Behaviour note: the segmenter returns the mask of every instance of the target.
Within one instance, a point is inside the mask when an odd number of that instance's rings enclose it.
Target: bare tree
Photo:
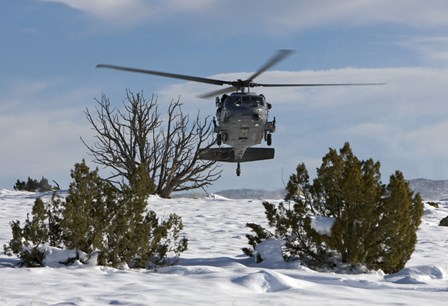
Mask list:
[[[154,188],[154,192],[163,197],[169,197],[172,192],[202,188],[209,185],[220,177],[221,171],[215,161],[205,161],[199,159],[200,149],[207,149],[213,145],[212,126],[208,116],[202,121],[198,112],[195,119],[191,121],[188,115],[183,114],[180,100],[172,100],[168,108],[165,121],[158,110],[157,98],[153,96],[149,100],[145,100],[142,93],[137,94],[127,91],[127,98],[124,102],[124,112],[110,106],[109,99],[103,94],[101,100],[96,99],[96,119],[87,108],[85,112],[87,119],[96,133],[94,145],[89,145],[82,140],[96,163],[112,169],[112,175],[107,179],[116,184],[120,184],[125,180],[130,181],[142,165],[146,169],[154,185],[147,188]]]

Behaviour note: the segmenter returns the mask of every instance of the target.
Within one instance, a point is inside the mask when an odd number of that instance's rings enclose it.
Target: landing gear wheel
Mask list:
[[[270,146],[272,145],[272,134],[267,134],[266,137],[267,145]]]
[[[219,132],[217,135],[216,142],[218,146],[221,146],[222,142],[222,136]]]
[[[237,164],[236,175],[239,176],[240,176],[241,172],[240,165],[239,161]]]

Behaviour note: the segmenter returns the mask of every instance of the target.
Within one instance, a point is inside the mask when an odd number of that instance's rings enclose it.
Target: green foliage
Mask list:
[[[37,179],[32,179],[28,176],[27,182],[23,181],[17,180],[14,186],[14,190],[23,191],[36,192],[45,192],[55,190],[59,189],[58,188],[57,186],[53,186],[49,184],[48,179],[44,177],[43,176],[39,182]]]
[[[313,268],[332,268],[339,264],[355,266],[363,265],[370,269],[381,269],[388,274],[402,269],[414,250],[416,242],[416,234],[423,212],[422,200],[419,194],[414,195],[410,190],[408,183],[401,172],[397,171],[391,176],[388,186],[383,185],[380,180],[380,164],[370,159],[363,161],[354,156],[348,142],[338,152],[332,148],[324,157],[321,167],[317,169],[317,176],[311,185],[305,164],[299,165],[287,184],[287,194],[284,202],[279,204],[263,203],[269,225],[275,229],[274,234],[268,235],[269,231],[257,225],[247,224],[255,234],[247,236],[252,249],[245,249],[246,254],[255,256],[257,244],[266,239],[273,237],[284,241],[282,253],[286,260],[299,259],[305,264]],[[331,218],[334,222],[330,233],[323,233],[313,225],[315,220],[320,217]]]
[[[159,220],[156,214],[152,211],[147,211],[148,187],[149,178],[142,166],[134,175],[129,185],[120,190],[98,176],[98,170],[91,171],[83,161],[76,165],[71,174],[73,181],[70,185],[67,197],[63,200],[55,192],[49,203],[45,204],[40,198],[35,201],[32,212],[32,219],[28,216],[22,229],[19,221],[11,222],[13,237],[8,246],[4,246],[6,254],[17,254],[26,266],[40,266],[44,264],[45,255],[42,246],[47,246],[79,250],[88,254],[98,253],[98,264],[119,267],[127,265],[131,267],[143,267],[165,265],[171,263],[167,256],[174,253],[174,260],[187,248],[187,239],[179,236],[183,226],[181,218],[172,213],[167,220]]]
[[[49,228],[46,224],[47,214],[45,205],[41,198],[35,200],[32,210],[32,219],[28,214],[23,228],[20,227],[20,221],[15,221],[11,222],[12,235],[13,237],[8,246],[4,246],[5,254],[10,255],[14,254],[18,255],[26,266],[34,267],[43,266],[44,253],[40,249],[41,244],[47,242],[50,236]]]
[[[255,250],[257,245],[263,241],[271,238],[275,236],[274,235],[261,226],[257,224],[253,223],[248,223],[247,226],[253,231],[255,235],[251,235],[251,234],[246,235],[249,245],[253,248],[244,248],[242,249],[244,253],[248,256],[253,257],[251,256],[257,255],[256,260],[257,263],[262,262],[263,258],[258,254],[256,254]],[[264,202],[268,204],[270,203]]]

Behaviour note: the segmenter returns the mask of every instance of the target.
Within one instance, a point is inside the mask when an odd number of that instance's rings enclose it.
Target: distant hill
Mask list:
[[[254,189],[227,189],[229,190],[224,190],[212,193],[220,196],[231,199],[245,199],[274,200],[283,199],[286,193],[285,189],[270,190]],[[175,198],[196,198],[203,197],[209,195],[204,192],[191,192],[187,193],[174,193],[172,196]]]
[[[414,179],[409,181],[411,190],[415,192],[419,192],[424,200],[448,200],[448,180],[433,180],[420,178],[418,179]],[[229,190],[224,190],[215,193],[227,198],[236,199],[283,199],[286,193],[285,189],[270,190],[250,189],[233,189]]]
[[[418,179],[409,180],[411,190],[415,192],[419,192],[424,200],[430,200],[434,201],[441,200],[448,200],[448,180],[433,180],[420,178]],[[268,199],[272,200],[283,199],[286,193],[285,189],[270,190],[254,189],[229,189],[215,192],[215,194],[231,199]],[[205,196],[205,193],[202,193],[193,193],[174,195],[174,197],[198,197]]]
[[[270,200],[279,199],[283,199],[286,193],[285,189],[270,190],[252,189],[233,189],[229,190],[224,190],[215,193],[227,198],[234,199],[272,199]]]
[[[411,189],[415,192],[419,192],[424,200],[444,200],[448,199],[448,180],[433,180],[420,178],[418,179],[409,180]]]

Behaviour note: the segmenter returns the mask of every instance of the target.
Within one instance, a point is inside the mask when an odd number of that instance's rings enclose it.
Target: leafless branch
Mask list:
[[[163,197],[169,197],[172,192],[189,190],[204,187],[219,179],[221,172],[218,165],[215,161],[204,161],[199,159],[199,149],[209,148],[213,143],[213,132],[211,122],[208,116],[202,121],[198,113],[194,121],[190,121],[190,117],[182,112],[182,105],[179,99],[170,103],[167,113],[167,119],[163,123],[158,107],[157,99],[153,96],[149,100],[145,100],[142,93],[137,94],[127,91],[127,98],[124,102],[124,111],[112,108],[108,98],[104,95],[97,102],[95,117],[87,108],[85,112],[86,117],[96,134],[94,144],[90,145],[81,139],[89,152],[94,157],[94,162],[112,170],[109,180],[119,185],[124,180],[128,181],[140,165],[144,165],[149,175],[156,187],[156,193]]]

